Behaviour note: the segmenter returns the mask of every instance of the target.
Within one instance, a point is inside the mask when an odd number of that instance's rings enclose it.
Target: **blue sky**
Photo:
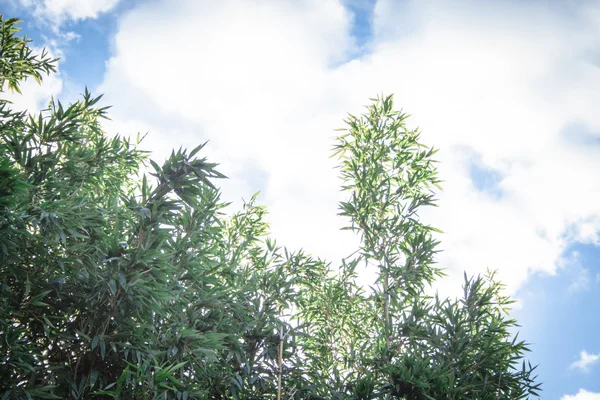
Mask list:
[[[159,161],[174,147],[191,147],[210,138],[209,155],[231,179],[223,183],[224,197],[236,201],[261,189],[260,199],[268,206],[273,235],[287,245],[335,260],[351,252],[357,239],[338,230],[344,223],[335,216],[340,198],[334,160],[328,159],[334,134],[346,112],[356,113],[377,93],[396,93],[396,104],[411,114],[411,123],[420,127],[425,141],[439,147],[440,173],[445,183],[438,208],[422,216],[444,231],[440,261],[450,275],[436,287],[442,293],[453,295],[460,286],[463,269],[472,275],[496,268],[508,291],[520,301],[514,313],[521,323],[520,336],[532,343],[531,362],[538,365],[544,399],[600,400],[600,343],[598,339],[600,292],[600,184],[596,171],[600,170],[600,1],[523,1],[299,0],[295,1],[73,0],[0,0],[4,15],[23,18],[23,32],[62,58],[56,75],[39,88],[29,85],[15,104],[36,110],[52,95],[69,101],[86,87],[105,95],[106,103],[114,105],[107,131],[129,134],[150,132],[146,144]]]

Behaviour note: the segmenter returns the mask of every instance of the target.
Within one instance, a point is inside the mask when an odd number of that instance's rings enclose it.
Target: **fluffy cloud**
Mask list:
[[[309,0],[252,2],[237,0],[218,2],[177,0],[141,3],[122,17],[101,91],[114,106],[111,129],[129,133],[134,125],[151,132],[147,145],[161,158],[168,147],[189,146],[211,138],[209,153],[232,179],[223,185],[226,197],[236,199],[262,189],[275,238],[292,247],[301,247],[332,260],[349,254],[357,239],[338,230],[345,222],[335,216],[340,195],[334,160],[328,159],[335,132],[347,110],[356,113],[376,93],[396,93],[396,103],[412,114],[411,124],[421,126],[424,140],[440,148],[440,173],[445,182],[439,207],[422,216],[444,230],[440,263],[449,270],[448,286],[458,286],[463,269],[472,274],[498,268],[501,278],[513,292],[534,272],[555,273],[565,249],[574,242],[596,243],[600,223],[600,183],[594,174],[600,167],[599,93],[591,89],[600,83],[596,42],[600,12],[595,9],[531,2],[465,2],[457,3],[378,0],[373,17],[373,37],[362,57],[350,58],[357,50],[350,32],[352,16],[342,2]],[[473,166],[495,177],[492,190],[482,189],[473,178]]]
[[[578,369],[584,371],[589,371],[590,367],[595,364],[600,360],[600,353],[596,354],[592,354],[588,353],[584,350],[580,352],[580,357],[577,361],[573,362],[570,366],[571,369]]]
[[[80,20],[88,18],[95,18],[100,14],[108,11],[115,7],[119,0],[19,0],[22,5],[32,9],[36,17],[59,26],[63,22],[70,20]]]
[[[332,68],[344,61],[344,56],[354,45],[348,34],[350,17],[346,9],[335,1],[310,1],[280,2],[201,1],[195,2],[155,2],[141,5],[122,18],[115,42],[115,56],[108,62],[106,79],[100,90],[106,93],[108,103],[115,104],[113,118],[118,125],[124,121],[144,121],[152,126],[148,146],[158,151],[157,158],[166,156],[162,150],[181,145],[188,146],[210,139],[209,157],[222,163],[222,170],[233,179],[223,182],[225,195],[230,199],[248,198],[254,191],[263,190],[261,201],[268,202],[272,226],[278,239],[295,248],[304,247],[319,254],[340,257],[348,253],[343,244],[345,238],[337,232],[343,221],[335,218],[339,196],[333,161],[328,158],[332,143],[333,129],[339,126],[343,111],[329,94]]]
[[[590,274],[589,269],[581,268],[577,271],[577,275],[568,288],[569,292],[575,293],[583,291],[588,290],[592,281],[591,275]]]
[[[561,400],[600,400],[600,393],[595,393],[587,391],[583,389],[580,389],[578,393],[574,395],[566,395],[561,397]]]

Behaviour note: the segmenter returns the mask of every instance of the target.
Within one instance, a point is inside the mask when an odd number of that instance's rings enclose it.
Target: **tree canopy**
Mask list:
[[[407,127],[407,115],[394,109],[392,96],[374,98],[362,116],[349,115],[334,147],[347,200],[340,204],[340,213],[362,240],[359,250],[335,266],[317,257],[280,247],[269,235],[264,209],[254,195],[239,212],[226,215],[217,182],[224,177],[204,154],[204,146],[174,151],[161,166],[138,147],[140,140],[105,133],[101,124],[108,110],[86,89],[80,100],[67,106],[55,99],[37,115],[12,109],[9,100],[0,100],[0,395],[2,399],[426,399],[518,399],[537,396],[540,386],[524,357],[528,346],[510,333],[517,322],[507,314],[511,302],[492,275],[465,278],[463,298],[449,299],[427,296],[427,287],[444,272],[434,263],[438,243],[434,237],[435,229],[419,220],[419,209],[435,205],[435,191],[439,186],[433,149],[421,143],[419,131]],[[18,36],[17,20],[0,17],[0,89],[19,92],[22,81],[55,71],[56,60],[32,52],[27,39]],[[357,282],[357,266],[364,265],[378,278],[373,288],[364,288]]]

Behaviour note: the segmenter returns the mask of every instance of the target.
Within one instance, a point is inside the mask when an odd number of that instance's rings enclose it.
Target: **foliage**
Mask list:
[[[107,135],[101,128],[108,109],[86,90],[81,99],[68,107],[54,100],[36,116],[13,111],[6,99],[0,102],[0,390],[3,399],[45,398],[184,399],[387,399],[517,399],[538,393],[530,365],[519,365],[528,349],[508,332],[517,323],[506,314],[510,303],[492,277],[465,278],[465,295],[458,301],[427,297],[426,286],[443,273],[434,264],[437,243],[432,234],[435,229],[419,221],[418,209],[434,204],[434,189],[438,184],[432,150],[420,143],[418,131],[406,128],[406,115],[393,110],[392,96],[375,99],[365,115],[350,118],[335,147],[348,200],[340,204],[341,212],[362,239],[360,249],[337,268],[301,252],[289,252],[267,237],[266,211],[253,196],[240,212],[227,216],[214,180],[225,177],[201,154],[203,147],[173,152],[161,167],[138,148],[139,140]],[[0,87],[18,91],[22,80],[54,71],[55,60],[33,54],[26,40],[17,37],[16,20],[1,18]],[[357,267],[365,264],[378,278],[372,289],[364,290],[357,281]]]
[[[3,89],[6,82],[8,89],[21,93],[19,84],[24,78],[31,77],[35,79],[38,83],[41,83],[42,73],[56,72],[55,65],[56,59],[51,59],[44,49],[41,55],[34,54],[33,50],[28,45],[32,41],[15,35],[20,29],[15,25],[20,22],[17,18],[5,19],[0,13],[0,89]]]

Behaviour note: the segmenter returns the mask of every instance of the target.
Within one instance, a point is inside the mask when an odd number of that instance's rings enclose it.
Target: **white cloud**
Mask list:
[[[19,0],[22,5],[33,10],[34,16],[42,20],[52,23],[57,27],[64,22],[71,20],[76,21],[88,18],[96,19],[99,14],[107,12],[114,8],[120,0]],[[67,35],[72,35],[72,33],[67,33]]]
[[[337,232],[343,221],[336,219],[338,194],[334,160],[328,159],[334,128],[340,126],[343,110],[336,104],[328,105],[329,73],[331,67],[343,61],[344,53],[354,45],[348,36],[349,14],[337,1],[308,0],[280,2],[201,1],[197,2],[158,2],[141,5],[121,19],[115,43],[116,55],[107,64],[107,75],[101,91],[106,93],[108,103],[115,104],[113,118],[115,122],[137,119],[150,123],[153,127],[149,142],[160,159],[171,146],[189,146],[210,139],[209,157],[222,163],[222,170],[233,179],[223,183],[225,194],[231,199],[248,198],[254,191],[262,190],[261,200],[269,203],[270,221],[278,239],[296,248],[304,247],[321,254],[340,256],[348,253],[341,243],[346,239]]]
[[[275,237],[290,247],[300,247],[333,260],[349,253],[357,240],[338,230],[345,222],[336,216],[337,202],[341,197],[333,160],[328,159],[336,128],[341,126],[346,111],[361,112],[368,98],[380,93],[396,93],[396,104],[412,114],[411,125],[420,125],[425,141],[440,148],[440,173],[445,182],[439,208],[422,215],[444,231],[440,262],[451,274],[443,283],[460,285],[463,270],[475,273],[498,268],[501,278],[513,292],[535,271],[554,273],[567,246],[577,241],[596,242],[600,223],[600,184],[594,174],[600,167],[600,115],[600,95],[593,88],[600,85],[600,70],[594,66],[600,56],[595,47],[600,13],[594,8],[571,8],[565,11],[543,3],[493,2],[401,2],[379,0],[374,13],[374,37],[362,59],[345,59],[357,49],[349,32],[352,17],[341,2],[309,0],[252,2],[237,0],[218,2],[177,0],[141,3],[122,17],[102,88],[113,107],[113,128],[124,132],[137,125],[152,131],[147,144],[163,158],[168,147],[189,146],[211,138],[209,154],[233,180],[223,183],[226,197],[237,198],[262,189]],[[498,172],[500,197],[476,190],[469,171],[472,161]],[[573,141],[564,129],[576,122],[590,131]]]
[[[596,354],[592,354],[588,353],[584,350],[580,352],[580,357],[577,361],[573,362],[570,366],[571,369],[578,369],[584,371],[584,372],[589,371],[590,368],[600,360],[600,353]]]
[[[568,289],[569,292],[579,292],[584,291],[590,288],[590,285],[592,280],[589,269],[585,268],[579,268],[577,272],[577,276],[576,277],[569,286]]]
[[[580,389],[578,393],[574,395],[565,395],[561,397],[561,400],[600,400],[600,393],[598,393],[590,392],[584,389]]]

